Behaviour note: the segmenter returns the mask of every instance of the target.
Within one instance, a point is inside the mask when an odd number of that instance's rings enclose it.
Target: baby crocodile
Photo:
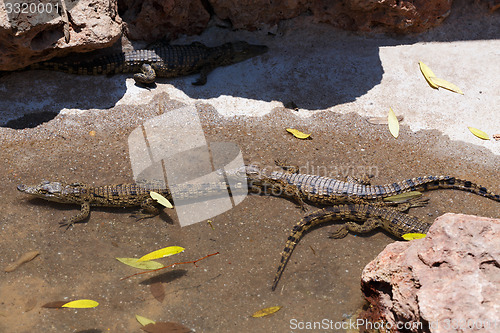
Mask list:
[[[103,56],[89,62],[69,63],[54,61],[47,61],[31,65],[26,69],[44,69],[76,74],[89,75],[105,74],[134,73],[134,80],[139,84],[149,85],[154,83],[156,77],[168,78],[200,73],[200,77],[192,85],[205,85],[208,73],[217,67],[229,65],[240,62],[267,52],[267,46],[261,45],[253,45],[243,41],[225,43],[215,47],[209,47],[199,42],[195,42],[189,45],[163,45],[150,49],[142,49]]]
[[[183,184],[166,187],[154,182],[142,184],[126,184],[99,186],[92,186],[81,183],[66,184],[57,182],[44,181],[38,185],[33,186],[19,185],[18,190],[36,197],[50,201],[69,204],[77,204],[81,206],[81,212],[72,218],[67,222],[62,222],[60,226],[67,226],[68,228],[74,224],[82,221],[89,217],[91,206],[112,207],[141,207],[146,214],[141,215],[140,219],[152,217],[159,214],[156,202],[150,195],[151,191],[157,192],[169,200],[172,200],[172,191],[176,193],[175,200],[183,200],[195,198],[200,198],[224,195],[228,195],[228,190],[234,190],[246,187],[240,183],[232,184],[231,188],[226,182],[218,182],[202,184]]]
[[[273,195],[291,198],[301,203],[305,201],[317,205],[325,205],[349,203],[381,203],[382,199],[413,191],[427,191],[437,189],[453,189],[469,192],[500,202],[500,196],[488,190],[484,187],[466,180],[462,180],[451,176],[423,176],[383,185],[368,185],[358,181],[342,181],[332,178],[287,171],[269,171],[250,165],[231,171],[233,177],[240,177],[246,175],[253,192],[270,192],[266,187],[270,188]],[[276,193],[276,184],[278,189],[280,193]]]
[[[289,236],[282,254],[280,263],[277,270],[272,286],[272,290],[274,291],[278,283],[288,261],[296,245],[299,241],[304,232],[313,227],[322,223],[332,221],[346,221],[330,238],[342,238],[346,236],[349,231],[360,233],[365,233],[380,227],[401,239],[404,234],[411,233],[419,233],[426,234],[430,226],[430,224],[410,215],[402,213],[392,208],[387,208],[366,204],[349,204],[347,205],[339,205],[328,207],[313,213],[305,217],[293,227],[292,231]],[[364,221],[360,224],[351,221]]]

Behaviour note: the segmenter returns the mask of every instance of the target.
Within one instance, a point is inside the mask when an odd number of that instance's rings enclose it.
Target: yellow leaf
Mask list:
[[[173,208],[173,205],[164,197],[158,193],[153,191],[150,191],[150,196],[160,204],[166,207],[167,208]]]
[[[175,246],[170,246],[172,247],[168,247],[157,250],[145,255],[137,260],[140,261],[147,261],[151,260],[165,257],[173,255],[184,251],[185,250],[183,247]]]
[[[163,268],[164,266],[163,264],[153,261],[137,261],[140,259],[136,258],[116,258],[116,259],[125,264],[135,268],[150,270]]]
[[[408,241],[416,239],[421,239],[426,237],[426,234],[416,233],[408,233],[408,234],[401,235],[403,239]]]
[[[451,91],[458,93],[463,95],[464,94],[460,89],[459,87],[443,79],[441,79],[436,77],[432,77],[432,82],[436,84],[438,86]]]
[[[96,307],[100,304],[97,302],[92,300],[86,299],[82,299],[80,300],[72,301],[65,304],[60,307],[73,308],[91,308]]]
[[[390,202],[402,202],[409,201],[407,200],[414,198],[419,197],[423,194],[421,192],[417,191],[412,191],[410,192],[402,193],[400,194],[391,196],[383,199],[383,201]]]
[[[420,60],[419,63],[420,69],[425,78],[429,85],[433,88],[438,89],[438,85],[435,84],[431,79],[431,78],[435,77],[435,75],[429,67],[422,62]]]
[[[151,323],[153,324],[157,323],[156,322],[150,319],[143,317],[144,316],[135,315],[137,321],[143,326],[145,326]]]
[[[283,307],[281,306],[275,306],[273,307],[265,308],[258,311],[251,316],[255,318],[267,316],[272,314],[278,311]]]
[[[472,127],[468,127],[468,128],[472,134],[476,135],[475,136],[484,140],[490,140],[488,134],[478,129]]]
[[[285,130],[292,134],[297,138],[301,139],[305,139],[311,136],[309,135],[311,134],[306,134],[300,131],[295,129],[289,129],[291,128]]]
[[[397,118],[392,108],[389,109],[387,120],[388,118],[388,124],[390,132],[391,133],[393,137],[397,138],[399,134],[399,123]]]

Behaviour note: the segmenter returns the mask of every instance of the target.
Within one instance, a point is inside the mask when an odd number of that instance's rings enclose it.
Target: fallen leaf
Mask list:
[[[487,133],[478,129],[472,127],[468,127],[468,128],[472,134],[479,138],[483,139],[484,140],[490,140],[490,139]]]
[[[98,306],[100,304],[97,302],[92,300],[86,299],[82,299],[80,300],[70,301],[60,307],[71,308],[93,308]]]
[[[24,307],[24,311],[25,313],[30,311],[34,309],[37,303],[37,299],[32,297],[33,298],[28,299]]]
[[[390,132],[393,137],[397,138],[399,134],[399,123],[397,118],[392,108],[390,108],[387,119]]]
[[[138,261],[147,261],[161,258],[173,255],[184,251],[185,249],[181,247],[177,246],[171,246],[169,247],[163,248],[152,252],[145,255],[138,259]]]
[[[140,259],[136,258],[114,258],[121,262],[132,267],[142,269],[151,270],[163,268],[164,266],[163,264],[153,261],[137,261]]]
[[[403,239],[408,241],[416,239],[421,239],[426,237],[426,234],[416,233],[408,233],[408,234],[401,235]]]
[[[270,307],[262,309],[256,312],[251,316],[255,318],[267,316],[272,314],[278,311],[283,307],[281,306],[273,306],[275,307]]]
[[[171,322],[157,322],[154,324],[149,324],[145,326],[141,327],[141,329],[149,333],[188,333],[192,332],[192,330],[185,326],[177,323]]]
[[[52,301],[54,302],[49,302],[41,306],[44,308],[61,308],[64,304],[69,303],[66,301]]]
[[[306,139],[310,137],[310,134],[306,134],[298,130],[294,129],[291,129],[289,128],[285,130],[292,134],[297,138],[302,139]]]
[[[158,281],[151,284],[150,285],[150,290],[155,299],[162,303],[165,297],[165,289],[162,283]]]
[[[32,260],[41,253],[38,251],[31,251],[26,253],[25,253],[18,259],[10,264],[5,268],[5,272],[11,272],[18,268],[21,265]]]
[[[166,207],[167,208],[173,208],[173,205],[164,197],[160,194],[156,192],[152,191],[150,191],[150,196],[160,204]]]
[[[409,192],[403,193],[384,198],[383,201],[390,202],[402,202],[407,201],[410,199],[422,196],[422,193],[418,191],[413,191]]]
[[[436,84],[436,85],[440,87],[463,95],[464,94],[460,89],[459,87],[443,79],[441,79],[436,77],[432,77],[432,82]]]
[[[155,321],[152,320],[144,317],[143,316],[135,315],[137,321],[143,326],[145,326],[149,324],[155,324]]]
[[[433,77],[435,77],[435,75],[429,67],[423,63],[424,62],[419,61],[419,66],[421,71],[429,85],[433,88],[438,89],[438,85],[437,85],[430,79]]]
[[[387,125],[388,123],[388,118],[386,117],[371,117],[366,119],[368,123],[375,125]],[[399,122],[403,121],[404,117],[402,116],[397,116],[397,118],[398,122]]]

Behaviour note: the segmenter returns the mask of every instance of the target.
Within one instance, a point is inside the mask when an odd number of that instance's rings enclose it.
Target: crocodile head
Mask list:
[[[31,186],[21,184],[16,188],[20,191],[42,199],[55,202],[66,203],[79,203],[78,197],[80,192],[80,188],[84,187],[84,185],[76,183],[74,184],[69,184],[69,185],[58,182],[43,181],[43,182],[37,185]]]
[[[234,169],[226,170],[225,169],[225,174],[226,174],[228,178],[233,179],[243,180],[248,178],[251,179],[255,179],[259,178],[262,172],[261,168],[260,170],[256,165],[245,165]]]
[[[265,53],[268,51],[268,47],[264,45],[255,45],[242,41],[237,42],[229,43],[232,48],[232,63],[240,62],[248,59]]]

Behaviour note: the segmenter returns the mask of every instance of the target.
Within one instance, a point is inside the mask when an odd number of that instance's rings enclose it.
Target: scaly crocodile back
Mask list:
[[[331,178],[304,174],[280,172],[272,172],[268,177],[274,180],[280,179],[296,186],[304,195],[317,196],[348,197],[357,197],[363,199],[370,200],[388,197],[403,193],[414,191],[425,191],[437,189],[452,189],[470,192],[496,201],[500,202],[500,196],[488,190],[484,187],[468,181],[449,176],[430,176],[418,177],[384,185],[364,185],[336,180]]]

